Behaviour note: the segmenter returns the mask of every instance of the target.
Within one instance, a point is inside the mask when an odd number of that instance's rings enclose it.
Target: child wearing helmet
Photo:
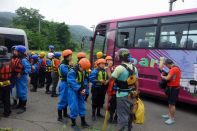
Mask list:
[[[30,74],[31,78],[31,83],[33,87],[30,91],[32,92],[36,92],[37,90],[38,82],[39,70],[40,66],[38,60],[38,56],[39,55],[35,54],[31,56],[32,61],[32,65],[31,76]]]
[[[52,60],[54,56],[54,54],[53,53],[49,53],[47,54],[46,67],[46,74],[45,72],[46,79],[46,89],[45,93],[47,94],[51,94],[50,87],[52,83],[52,78],[51,74],[52,70]]]
[[[39,62],[40,66],[39,73],[39,88],[43,88],[45,83],[45,78],[46,64],[46,58],[45,57],[46,53],[44,52],[40,52],[39,57]]]
[[[114,81],[113,79],[109,79],[109,83],[107,89],[107,95],[109,98],[108,97],[109,103],[109,107],[108,107],[110,115],[109,122],[110,123],[117,123],[117,114],[115,113],[116,111],[116,90],[114,90]],[[112,74],[115,68],[113,65],[113,58],[111,56],[107,56],[105,59],[107,64],[106,68],[106,72],[107,72],[109,78],[111,78],[111,74]]]
[[[51,97],[57,97],[58,95],[56,92],[56,88],[58,84],[59,79],[58,68],[60,64],[60,60],[61,54],[62,53],[56,52],[54,54],[54,59],[52,59],[52,69],[53,67],[52,74],[52,82],[53,83],[52,86],[53,84],[52,89]]]
[[[19,99],[19,103],[18,108],[21,110],[17,113],[19,114],[22,113],[26,111],[26,105],[28,93],[28,76],[31,71],[31,65],[27,59],[26,56],[26,47],[24,46],[18,45],[20,46],[16,46],[16,50],[18,54],[22,67],[22,68],[21,72],[18,72],[16,82],[17,95]]]
[[[86,86],[85,84],[86,90],[85,100],[86,102],[89,96],[89,74],[90,74],[89,70],[87,70],[85,71],[85,75],[86,79],[85,77],[86,83],[85,81]],[[77,57],[78,61],[77,59],[76,69],[79,65],[79,61],[83,58],[86,58],[86,53],[84,52],[80,52],[77,54]]]
[[[58,112],[58,121],[63,122],[62,112],[63,110],[63,115],[64,117],[68,117],[67,111],[68,101],[68,93],[67,76],[68,72],[70,68],[70,64],[69,66],[70,61],[72,61],[72,51],[68,49],[62,52],[62,57],[63,59],[60,65],[59,66],[58,71],[60,80],[59,85],[59,92],[57,108]]]
[[[94,63],[94,68],[95,68],[99,67],[97,65],[97,60],[103,58],[103,53],[101,52],[97,52],[96,55],[96,59]]]
[[[76,67],[71,69],[68,73],[67,79],[68,85],[68,102],[70,110],[70,116],[72,123],[72,128],[76,129],[78,128],[76,124],[76,119],[78,115],[81,117],[81,125],[82,127],[86,127],[90,126],[86,123],[85,117],[86,113],[85,105],[85,101],[84,98],[86,94],[86,88],[87,84],[84,82],[86,82],[85,71],[89,69],[91,65],[90,64],[89,60],[87,58],[84,58],[80,59],[77,66]]]
[[[92,83],[92,91],[91,89],[92,95],[92,120],[95,121],[96,119],[96,114],[97,112],[97,117],[103,117],[103,115],[101,115],[100,110],[103,106],[105,98],[106,91],[107,89],[108,79],[107,72],[105,70],[106,60],[101,58],[97,60],[97,65],[98,67],[94,69],[91,73],[89,78],[91,83]]]

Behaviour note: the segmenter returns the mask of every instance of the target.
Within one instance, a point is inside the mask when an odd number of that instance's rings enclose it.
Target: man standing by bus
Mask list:
[[[10,102],[10,97],[11,85],[12,69],[11,65],[10,60],[8,57],[8,49],[4,46],[0,46],[0,74],[1,74],[0,77],[0,95],[2,98],[3,103],[4,107],[4,114],[3,112],[4,117],[8,117],[11,113]]]
[[[117,66],[112,74],[112,78],[115,79],[115,86],[117,86],[116,99],[117,97],[117,109],[118,123],[119,131],[124,131],[125,129],[129,131],[131,131],[132,125],[132,114],[133,102],[133,98],[130,99],[130,92],[134,90],[138,91],[138,72],[136,67],[129,63],[130,61],[130,51],[127,49],[123,48],[118,51],[118,53],[119,59],[121,63],[121,65]],[[133,85],[128,84],[128,81],[131,71],[133,75],[135,75],[135,81],[131,84]],[[132,77],[134,78],[134,76]]]
[[[166,80],[168,81],[166,89],[166,93],[168,97],[169,110],[167,115],[162,115],[163,118],[168,119],[164,122],[169,125],[176,123],[175,122],[175,114],[176,108],[175,106],[178,98],[180,87],[181,72],[180,68],[175,65],[171,59],[166,59],[164,64],[165,64],[170,70],[167,76],[165,76],[161,75],[161,78]]]

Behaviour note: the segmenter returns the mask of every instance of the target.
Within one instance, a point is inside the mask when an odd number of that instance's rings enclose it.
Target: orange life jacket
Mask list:
[[[52,64],[53,70],[54,72],[58,72],[58,68],[60,64],[60,60],[55,58],[55,59],[52,60]]]
[[[44,57],[42,60],[41,66],[42,68],[46,68],[46,59]]]
[[[18,58],[14,58],[16,59],[12,59],[11,62],[13,70],[15,73],[21,73],[23,69],[23,66],[21,60]]]
[[[3,63],[4,65],[0,68],[0,82],[3,82],[8,80],[11,79],[12,75],[12,68],[10,63],[5,64],[5,63]]]

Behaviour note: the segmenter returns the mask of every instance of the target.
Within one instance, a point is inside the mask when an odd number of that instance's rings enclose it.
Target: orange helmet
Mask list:
[[[89,60],[87,58],[83,58],[79,61],[79,65],[85,70],[89,70],[91,65]]]
[[[107,61],[108,60],[112,60],[114,59],[110,56],[108,56],[104,59]]]
[[[79,52],[77,55],[78,60],[79,59],[82,58],[86,58],[86,53],[82,52]]]
[[[96,63],[98,64],[96,65],[101,64],[106,64],[106,60],[102,58],[100,59],[98,59]]]
[[[72,54],[72,51],[69,49],[65,50],[62,52],[62,57],[67,57],[67,56]]]

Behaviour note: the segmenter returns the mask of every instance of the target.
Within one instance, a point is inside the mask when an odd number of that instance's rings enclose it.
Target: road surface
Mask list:
[[[66,119],[67,123],[64,124],[57,121],[57,112],[56,110],[57,98],[52,98],[48,95],[46,95],[44,89],[38,89],[38,92],[34,93],[29,92],[29,97],[27,106],[27,110],[25,113],[18,115],[16,110],[13,110],[12,114],[9,118],[5,118],[1,117],[0,120],[0,127],[3,128],[8,127],[6,128],[11,128],[18,131],[73,131],[70,127],[71,123],[69,119]],[[161,118],[161,115],[167,112],[167,106],[166,102],[151,98],[147,97],[142,97],[145,105],[145,123],[142,125],[134,125],[133,131],[197,131],[197,108],[189,105],[183,104],[179,104],[176,114],[176,124],[169,126],[164,124],[164,119]],[[103,119],[98,119],[97,122],[91,122],[91,102],[89,97],[87,108],[88,113],[87,118],[87,122],[92,126],[88,129],[80,129],[83,131],[98,131],[102,128]],[[116,125],[112,124],[108,124],[107,131],[117,131]],[[77,122],[80,128],[80,119],[78,118]],[[104,111],[101,112],[104,114]],[[0,112],[2,112],[1,108]]]

